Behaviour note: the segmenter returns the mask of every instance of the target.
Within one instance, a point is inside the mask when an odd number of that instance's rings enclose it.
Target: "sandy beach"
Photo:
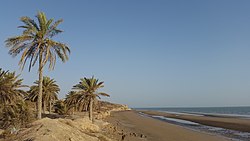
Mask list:
[[[152,111],[140,111],[146,114],[151,115],[163,116],[165,117],[179,119],[186,120],[198,123],[204,125],[212,126],[214,127],[218,127],[235,130],[245,132],[250,132],[250,119],[236,117],[230,116],[209,115],[199,116],[192,115],[178,114],[174,114],[162,112]]]
[[[172,124],[162,121],[158,120],[148,117],[142,116],[135,111],[124,111],[120,112],[114,112],[107,120],[115,126],[117,126],[118,130],[124,134],[124,140],[129,141],[140,141],[144,140],[151,141],[227,141],[227,139],[226,138],[210,134],[209,134],[198,132],[184,128],[180,126]],[[137,137],[132,136],[135,134]]]

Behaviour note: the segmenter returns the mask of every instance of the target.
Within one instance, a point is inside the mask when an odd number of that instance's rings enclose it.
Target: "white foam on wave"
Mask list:
[[[193,125],[199,125],[199,123],[189,121],[185,120],[177,119],[173,118],[169,118],[162,116],[152,116],[152,117],[161,119],[169,121],[172,121],[184,124]]]
[[[249,119],[250,117],[250,115],[246,115],[234,114],[225,114],[211,113],[203,113],[204,115],[209,116],[222,116],[229,117],[242,118]]]
[[[185,115],[196,116],[200,116],[198,117],[203,116],[205,115],[201,114],[196,113],[198,114],[194,113],[196,114],[192,113],[184,113],[178,112],[164,111],[158,111],[161,112],[172,114],[175,114],[176,116],[181,115]]]
[[[185,115],[196,116],[200,116],[198,117],[203,116],[221,116],[230,117],[241,118],[250,119],[250,115],[233,114],[224,114],[214,113],[210,113],[194,112],[189,112],[191,113],[187,112],[180,112],[164,111],[158,111],[161,112],[172,114],[175,114],[176,116],[181,115]]]

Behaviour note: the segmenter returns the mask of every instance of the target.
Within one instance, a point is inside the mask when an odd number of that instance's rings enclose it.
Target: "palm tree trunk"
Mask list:
[[[93,98],[90,98],[89,112],[89,118],[93,123]]]
[[[43,106],[43,113],[45,114],[47,106],[46,101],[44,99]]]
[[[41,114],[42,110],[42,87],[43,83],[42,85],[43,79],[43,68],[42,59],[42,55],[40,51],[39,62],[39,89],[38,100],[37,98],[38,102],[37,100],[38,105],[37,110],[37,118],[40,119],[42,118]]]
[[[52,108],[52,103],[50,99],[49,104],[49,114],[51,114]]]
[[[38,104],[36,100],[35,105],[35,110],[37,111]]]

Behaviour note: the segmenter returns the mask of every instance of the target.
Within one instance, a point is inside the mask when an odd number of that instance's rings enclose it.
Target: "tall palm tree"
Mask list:
[[[89,118],[93,123],[93,103],[96,98],[99,98],[100,100],[100,96],[110,96],[107,94],[102,92],[98,92],[98,89],[104,87],[104,82],[98,82],[99,80],[94,78],[94,76],[90,78],[81,78],[79,84],[78,84],[74,86],[73,85],[73,89],[77,90],[77,94],[78,93],[85,96],[84,97],[89,101]]]
[[[13,72],[3,71],[0,67],[0,104],[2,105],[6,105],[15,103],[18,100],[22,100],[25,94],[26,94],[24,90],[23,90],[20,88],[27,87],[26,85],[22,85],[23,79],[21,79],[17,78],[21,75],[16,75],[15,72]]]
[[[21,58],[19,62],[20,68],[23,69],[25,65],[27,60],[29,60],[29,72],[36,63],[38,59],[39,65],[38,69],[39,75],[39,92],[38,99],[37,118],[41,120],[42,99],[42,95],[43,69],[47,62],[49,62],[49,69],[53,71],[55,64],[57,55],[64,63],[68,58],[68,53],[70,53],[70,49],[67,45],[60,42],[54,41],[52,38],[63,31],[56,27],[64,20],[58,20],[53,23],[54,19],[47,19],[46,15],[42,12],[38,12],[36,16],[38,23],[34,20],[29,17],[25,16],[20,19],[24,25],[18,27],[23,29],[23,33],[17,36],[9,38],[4,42],[6,42],[6,46],[10,48],[9,53],[11,55],[14,57],[18,55],[18,54],[22,52]]]
[[[43,98],[42,104],[43,102],[43,111],[45,112],[47,108],[47,102],[49,102],[49,111],[51,114],[52,104],[57,100],[58,100],[57,94],[59,93],[60,89],[58,85],[57,85],[55,80],[45,76],[44,78],[43,76],[42,88],[43,86],[42,100]],[[28,99],[30,99],[32,101],[36,101],[38,97],[39,91],[39,81],[35,81],[34,84],[36,85],[31,86],[29,92]]]

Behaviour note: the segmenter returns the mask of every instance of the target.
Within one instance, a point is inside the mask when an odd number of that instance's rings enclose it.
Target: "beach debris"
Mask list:
[[[124,135],[126,134],[122,135],[122,140],[121,138],[122,141],[125,140],[126,135]]]
[[[146,138],[146,135],[141,134],[140,137],[142,138]]]
[[[34,138],[27,138],[29,139],[25,139],[24,141],[34,141]]]
[[[134,133],[135,138],[137,135],[137,133]]]

